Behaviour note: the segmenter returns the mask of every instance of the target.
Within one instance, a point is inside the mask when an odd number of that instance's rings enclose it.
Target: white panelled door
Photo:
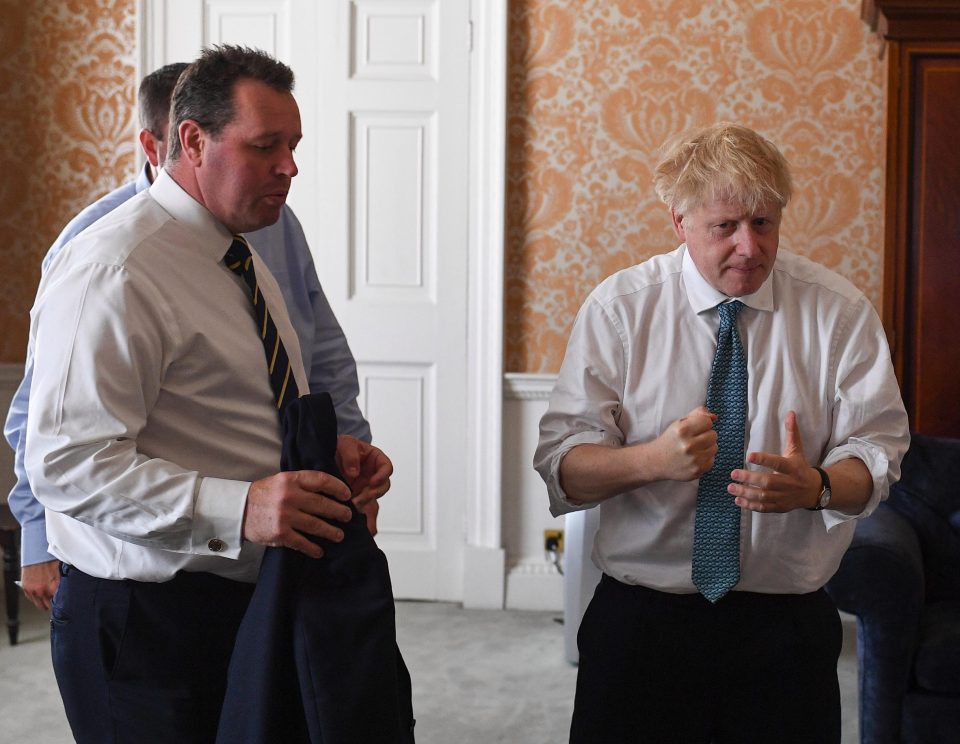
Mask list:
[[[465,508],[468,488],[467,419],[468,238],[470,37],[469,0],[155,0],[146,4],[145,68],[193,58],[203,45],[222,42],[260,46],[291,65],[297,78],[295,93],[301,108],[305,138],[296,152],[300,173],[294,181],[290,202],[307,233],[323,287],[349,340],[358,364],[362,407],[372,426],[375,443],[391,456],[395,466],[391,492],[381,500],[378,542],[388,555],[397,598],[460,600],[464,593]]]
[[[468,3],[462,0],[326,0],[318,4],[312,59],[296,57],[294,69],[317,69],[311,116],[317,128],[317,153],[301,167],[317,179],[310,189],[298,188],[293,206],[305,221],[324,288],[347,335],[358,363],[362,407],[371,424],[375,441],[393,459],[395,470],[391,492],[381,500],[378,542],[388,555],[397,597],[460,600],[462,593],[466,464],[467,161],[469,65]],[[312,30],[296,27],[294,49],[305,48]]]

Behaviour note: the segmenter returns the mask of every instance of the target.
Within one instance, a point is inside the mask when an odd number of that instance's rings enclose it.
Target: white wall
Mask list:
[[[565,519],[552,517],[549,512],[545,485],[531,465],[538,438],[539,419],[547,407],[547,401],[555,380],[555,375],[506,374],[504,381],[502,496],[502,534],[507,564],[505,607],[509,609],[540,609],[561,611],[563,607],[563,578],[544,554],[542,532],[546,529],[563,529]]]

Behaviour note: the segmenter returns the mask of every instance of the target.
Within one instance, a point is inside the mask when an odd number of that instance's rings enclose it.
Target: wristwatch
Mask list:
[[[811,511],[819,511],[824,509],[829,505],[832,494],[831,486],[829,477],[825,470],[816,466],[812,466],[817,470],[820,475],[822,485],[822,489],[818,498],[817,505],[806,508]]]

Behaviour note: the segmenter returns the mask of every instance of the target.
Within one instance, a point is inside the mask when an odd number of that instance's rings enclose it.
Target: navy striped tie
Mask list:
[[[747,408],[747,372],[745,356],[737,329],[736,318],[743,306],[739,300],[719,305],[720,321],[716,350],[708,387],[706,407],[718,416],[714,426],[718,436],[718,452],[711,469],[700,478],[697,498],[692,565],[692,581],[702,595],[712,602],[716,602],[738,583],[740,576],[740,509],[734,502],[734,497],[727,492],[731,470],[744,466],[745,424]]]
[[[236,236],[223,259],[229,269],[243,278],[252,293],[252,300],[258,325],[257,329],[264,347],[270,381],[275,397],[278,411],[282,412],[284,405],[299,396],[299,390],[293,374],[289,359],[265,300],[260,292],[249,246],[242,237]]]

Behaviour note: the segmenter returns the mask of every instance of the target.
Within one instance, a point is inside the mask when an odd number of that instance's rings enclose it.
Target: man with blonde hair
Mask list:
[[[838,613],[823,590],[849,544],[857,520],[870,514],[899,476],[899,463],[909,443],[908,425],[881,323],[867,298],[844,278],[806,259],[778,249],[781,217],[793,189],[787,162],[774,145],[748,128],[723,122],[670,142],[654,174],[655,189],[668,208],[681,247],[611,276],[591,293],[577,316],[558,380],[544,417],[534,464],[547,484],[553,515],[599,506],[601,513],[592,558],[604,574],[579,630],[580,665],[570,742],[840,742],[840,705],[836,666],[842,640]]]

